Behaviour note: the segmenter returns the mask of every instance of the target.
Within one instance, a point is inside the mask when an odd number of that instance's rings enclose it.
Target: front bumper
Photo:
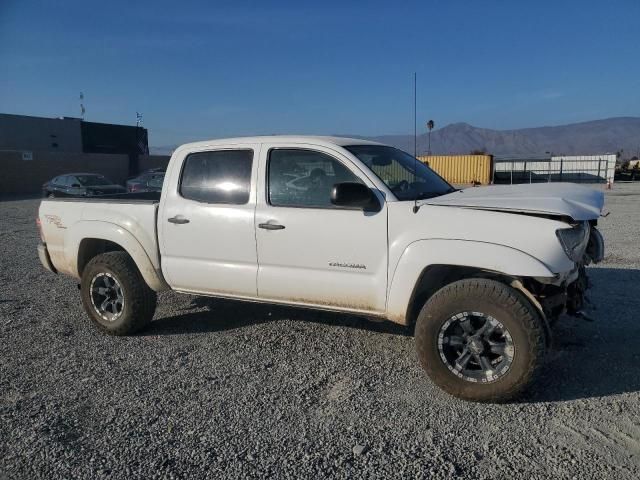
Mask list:
[[[553,278],[534,278],[535,282],[529,285],[528,287],[539,303],[547,319],[552,323],[563,313],[583,318],[588,318],[584,311],[589,304],[586,294],[591,284],[585,267],[592,263],[598,263],[603,260],[605,251],[604,241],[602,236],[595,226],[591,226],[588,241],[585,246],[581,262],[575,263],[573,269],[563,272],[556,273]]]
[[[576,269],[563,275],[563,280],[561,284],[549,284],[542,286],[542,290],[539,290],[535,296],[539,302],[546,317],[553,323],[561,314],[566,313],[573,316],[580,316],[587,302],[586,297],[586,293],[589,288],[590,284],[586,270],[584,265],[577,265]]]
[[[37,247],[38,252],[38,256],[42,265],[48,270],[54,273],[57,273],[57,271],[53,265],[50,258],[47,248],[46,244],[41,242]]]

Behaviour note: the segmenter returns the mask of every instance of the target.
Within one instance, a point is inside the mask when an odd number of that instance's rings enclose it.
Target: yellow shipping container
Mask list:
[[[492,155],[433,155],[431,156],[421,156],[417,158],[423,162],[428,162],[429,166],[450,183],[455,184],[467,184],[478,183],[484,185],[490,184],[492,179]]]

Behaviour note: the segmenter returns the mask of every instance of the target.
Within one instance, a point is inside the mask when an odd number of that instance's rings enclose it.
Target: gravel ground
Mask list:
[[[198,298],[170,293],[162,294],[153,324],[139,336],[112,339],[91,328],[82,309],[75,281],[43,270],[36,256],[37,235],[34,223],[38,199],[0,201],[0,478],[231,478],[276,476],[280,478],[356,477],[503,478],[637,478],[640,474],[640,285],[640,184],[627,184],[606,193],[610,215],[600,222],[607,244],[607,260],[592,272],[595,323],[562,318],[540,382],[522,402],[505,405],[471,404],[449,397],[431,384],[418,366],[410,330],[342,315]]]

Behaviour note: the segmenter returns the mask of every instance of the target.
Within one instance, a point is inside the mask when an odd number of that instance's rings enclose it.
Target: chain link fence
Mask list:
[[[533,157],[510,157],[498,156],[494,157],[493,183],[500,184],[534,183],[551,182],[596,183],[613,183],[615,171],[616,154],[606,154],[604,155],[574,156],[554,156],[537,158]]]

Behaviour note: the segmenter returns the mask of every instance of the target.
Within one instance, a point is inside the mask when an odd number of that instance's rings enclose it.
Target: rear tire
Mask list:
[[[139,331],[151,322],[156,308],[156,293],[147,285],[130,256],[124,252],[109,252],[94,257],[86,266],[82,274],[81,287],[82,302],[86,312],[94,324],[101,330],[110,335],[128,335]]]
[[[521,293],[509,286],[494,280],[482,279],[466,279],[447,285],[433,295],[422,308],[416,324],[415,337],[418,358],[423,368],[434,383],[451,395],[467,400],[482,402],[503,402],[516,398],[533,382],[541,367],[545,352],[545,333],[542,319],[537,311]]]

